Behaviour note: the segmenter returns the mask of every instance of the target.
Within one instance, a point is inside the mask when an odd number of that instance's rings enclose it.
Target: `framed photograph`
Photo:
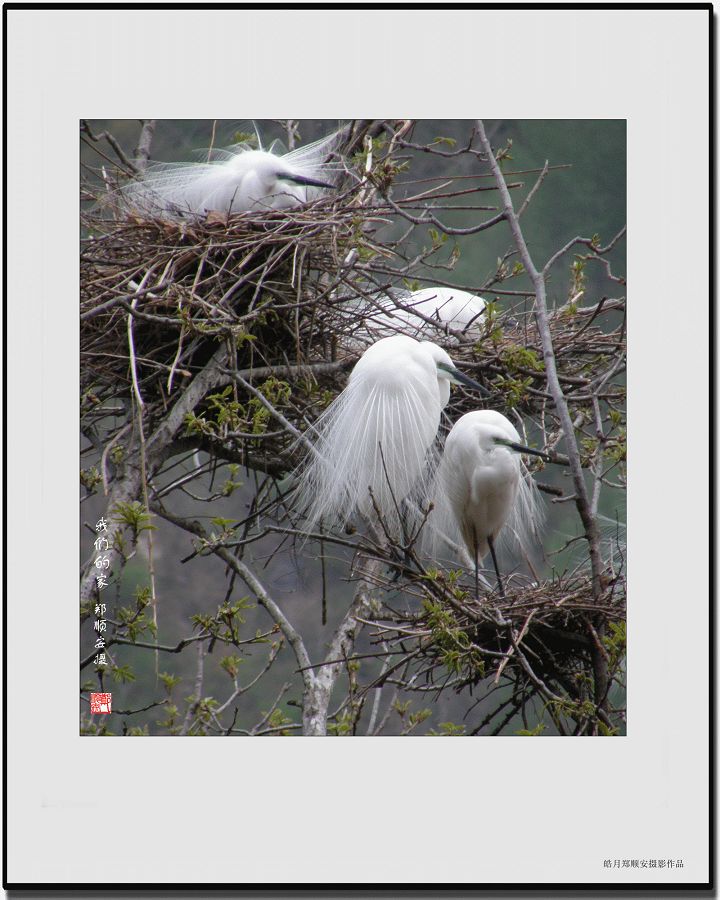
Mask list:
[[[710,228],[712,20],[710,7],[369,7],[329,6],[6,8],[6,346],[5,887],[252,890],[308,887],[465,890],[651,888],[658,893],[713,886],[712,605],[706,554],[710,551],[712,262]]]

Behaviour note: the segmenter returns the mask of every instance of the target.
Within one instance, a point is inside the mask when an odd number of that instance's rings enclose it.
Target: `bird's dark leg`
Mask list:
[[[479,566],[478,559],[478,544],[475,526],[473,524],[473,545],[475,569],[475,598],[478,603],[479,601],[479,579],[478,570]]]
[[[505,595],[502,581],[498,565],[493,537],[488,536],[487,540],[490,549],[498,583],[500,597],[504,599]]]

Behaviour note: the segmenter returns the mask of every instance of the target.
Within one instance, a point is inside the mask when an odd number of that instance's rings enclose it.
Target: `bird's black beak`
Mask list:
[[[282,174],[277,177],[282,180],[288,181],[303,186],[315,187],[333,189],[335,185],[316,179],[299,175]]]
[[[477,391],[482,395],[487,397],[491,396],[490,392],[485,387],[455,368],[443,363],[438,363],[437,366],[448,374],[452,382],[458,384],[462,384]]]
[[[550,463],[553,459],[546,453],[542,451],[528,447],[524,445],[500,438],[495,438],[495,443],[513,450],[520,453],[537,456]]]

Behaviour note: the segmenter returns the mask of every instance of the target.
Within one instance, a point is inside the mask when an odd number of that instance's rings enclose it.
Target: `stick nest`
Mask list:
[[[111,220],[96,208],[83,216],[86,233],[81,260],[81,379],[83,420],[119,432],[131,414],[133,363],[140,393],[150,415],[161,415],[222,344],[227,348],[227,366],[252,381],[297,429],[303,430],[344,387],[349,369],[364,347],[357,339],[377,312],[378,292],[410,285],[409,259],[402,241],[382,245],[374,239],[377,228],[398,218],[375,191],[372,201],[363,201],[355,187],[295,211],[248,213],[228,218],[211,213],[205,221]],[[427,336],[445,347],[457,365],[490,387],[492,408],[545,415],[548,401],[540,341],[533,318],[526,311],[528,296],[514,299],[503,313],[492,303],[484,322],[470,333],[453,332],[437,323]],[[553,313],[552,324],[560,376],[569,399],[588,411],[592,405],[589,386],[606,372],[618,343],[618,328],[608,328],[618,304],[609,302],[603,310],[568,304]],[[224,446],[233,460],[241,450],[263,448],[264,467],[280,467],[292,441],[232,384],[233,410],[226,403],[204,404],[196,430],[220,454]],[[457,390],[447,411],[451,420],[476,407],[477,397]],[[623,389],[610,387],[620,403]],[[436,251],[424,249],[426,261]]]

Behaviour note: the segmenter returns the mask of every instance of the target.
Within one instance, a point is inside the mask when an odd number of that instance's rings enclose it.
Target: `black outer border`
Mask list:
[[[715,25],[712,3],[436,3],[257,3],[189,3],[56,3],[3,3],[2,29],[3,33],[3,197],[7,198],[7,112],[8,78],[7,64],[8,12],[14,10],[83,10],[87,9],[166,10],[182,8],[194,10],[263,9],[343,9],[382,10],[386,9],[515,10],[705,10],[709,13],[708,26],[710,77],[709,103],[710,143],[709,199],[710,245],[708,254],[709,278],[711,287],[709,329],[710,379],[709,404],[710,439],[709,506],[709,570],[711,589],[709,600],[709,673],[710,677],[709,780],[709,881],[704,883],[638,885],[625,883],[556,884],[532,886],[514,883],[439,888],[446,897],[489,892],[503,892],[507,896],[523,896],[528,893],[551,898],[559,892],[575,891],[578,896],[601,896],[620,891],[651,897],[661,894],[671,897],[686,896],[688,892],[715,896],[716,859],[715,829],[716,821],[716,791],[715,616],[714,599],[716,595],[715,537],[716,439],[715,394],[716,365],[715,318],[716,281],[715,254],[715,177],[716,129],[715,106]],[[104,884],[75,886],[71,889],[48,889],[46,883],[10,883],[6,880],[8,819],[7,796],[7,569],[3,566],[3,686],[2,849],[3,888],[8,891],[34,891],[38,896],[75,897],[81,892],[91,891],[135,898],[140,890],[159,896],[171,896],[182,890],[184,896],[204,897],[207,892],[236,897],[239,891],[249,894],[271,892],[277,896],[320,897],[329,891],[335,896],[360,892],[392,897],[400,892],[411,892],[419,896],[435,896],[437,891],[424,891],[419,885],[403,884],[392,885],[382,884],[344,885],[340,893],[332,887],[288,888],[287,884],[246,885],[210,884],[205,885],[137,883],[131,886],[117,887]],[[3,558],[7,562],[7,416],[3,414],[3,502]],[[3,409],[7,410],[7,303],[3,303]],[[7,200],[3,204],[3,296],[7,299]]]

